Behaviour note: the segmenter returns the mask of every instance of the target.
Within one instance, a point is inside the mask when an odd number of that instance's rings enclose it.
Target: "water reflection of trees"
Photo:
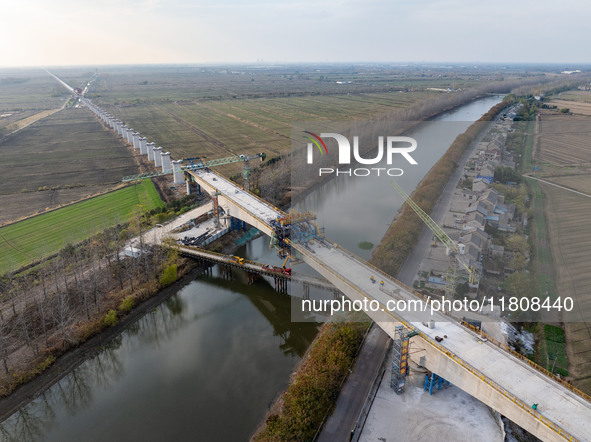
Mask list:
[[[133,340],[126,341],[125,345],[139,343],[159,346],[172,338],[187,324],[195,320],[222,310],[235,303],[235,298],[190,318],[186,316],[186,303],[180,295],[174,295],[154,310],[129,327],[123,335],[119,335],[108,342],[96,355],[73,370],[64,378],[29,404],[21,409],[0,425],[0,439],[8,441],[33,441],[40,440],[60,423],[62,414],[73,416],[90,406],[94,399],[93,395],[97,387],[108,391],[124,374],[124,367],[120,352],[125,336],[134,336]],[[259,280],[255,285],[246,285],[236,281],[230,281],[219,278],[203,278],[200,282],[226,288],[233,292],[245,295],[270,323],[273,328],[273,335],[282,338],[279,347],[284,354],[302,356],[316,335],[318,325],[314,323],[291,323],[290,297],[277,293],[266,280]]]
[[[26,442],[39,440],[45,429],[45,421],[25,407],[17,412],[10,418],[10,422],[6,421],[0,425],[0,433],[4,440],[12,442]]]
[[[61,410],[72,416],[89,407],[93,401],[93,393],[97,387],[108,391],[125,373],[119,350],[123,343],[124,335],[120,334],[112,339],[93,357],[74,369],[65,377],[26,406],[16,412],[0,425],[0,440],[25,442],[39,440],[54,427]],[[187,321],[183,315],[185,304],[181,297],[174,295],[158,308],[130,326],[125,333],[137,337],[140,341],[158,345],[178,332]]]
[[[186,304],[182,297],[177,294],[175,294],[164,302],[156,309],[139,320],[137,323],[141,331],[137,335],[142,343],[148,343],[158,348],[164,342],[168,341],[190,322],[185,316]]]
[[[93,392],[97,385],[107,390],[123,373],[123,366],[119,357],[118,351],[122,343],[122,336],[120,335],[113,339],[93,357],[74,369],[65,377],[26,406],[20,409],[0,425],[0,433],[2,440],[25,442],[39,440],[54,427],[56,417],[62,409],[70,416],[74,416],[78,412],[87,408],[91,405],[93,398]]]
[[[291,303],[290,296],[276,292],[269,282],[265,279],[260,279],[250,286],[237,281],[214,277],[201,277],[200,282],[224,288],[246,296],[258,310],[267,320],[273,328],[273,335],[280,337],[281,341],[279,347],[285,355],[302,357],[317,334],[318,328],[318,323],[312,322],[291,322]]]

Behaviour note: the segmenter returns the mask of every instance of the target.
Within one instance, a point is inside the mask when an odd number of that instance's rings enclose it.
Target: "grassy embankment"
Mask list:
[[[529,238],[533,251],[533,259],[530,266],[537,286],[534,290],[535,295],[542,297],[549,296],[551,300],[556,300],[554,263],[550,247],[547,222],[544,205],[544,195],[538,182],[534,180],[525,180],[530,190],[531,200],[530,208],[533,212]],[[539,339],[532,359],[537,363],[553,373],[568,377],[568,361],[563,328],[559,326],[540,323],[535,323],[531,327]],[[535,121],[529,121],[524,128],[524,141],[520,167],[522,172],[530,173],[533,168],[532,160],[535,129]]]
[[[513,296],[523,296],[544,298],[548,295],[552,301],[556,299],[555,282],[555,267],[550,247],[550,241],[545,208],[545,197],[541,187],[537,181],[525,179],[531,199],[529,207],[528,241],[532,250],[532,259],[525,269],[510,275],[505,282],[506,289],[511,285],[510,280],[515,283],[515,287],[511,288],[509,293]],[[565,346],[564,333],[561,327],[537,322],[529,322],[523,325],[537,335],[537,344],[534,354],[527,356],[544,368],[554,373],[564,376],[568,376],[568,362]],[[513,134],[515,151],[520,154],[519,168],[522,173],[532,173],[534,165],[534,142],[536,127],[536,119],[537,108],[527,103],[524,110],[526,119]]]
[[[348,374],[348,368],[352,362],[362,340],[362,324],[347,323],[326,324],[320,332],[316,342],[310,351],[309,356],[298,370],[295,378],[282,397],[283,406],[279,414],[273,414],[267,418],[266,425],[254,438],[259,441],[290,440],[312,440],[315,433],[321,425],[325,415],[334,406],[342,382]],[[421,220],[405,207],[402,214],[389,230],[372,258],[372,262],[394,275],[413,248],[423,225]],[[426,176],[415,193],[415,198],[419,195],[418,203],[429,212],[437,200],[447,180],[457,167],[457,162],[465,150],[479,134],[481,126],[474,124],[463,134],[458,136],[448,151]],[[479,120],[490,121],[510,103],[504,101],[493,108]],[[385,264],[391,259],[397,264],[394,268]]]
[[[430,213],[438,200],[449,178],[454,172],[462,155],[479,134],[482,127],[481,122],[490,121],[503,109],[512,103],[509,101],[503,101],[492,108],[475,123],[468,128],[465,133],[458,136],[447,151],[419,184],[417,188],[411,197],[426,213]],[[372,263],[391,275],[396,275],[406,259],[416,244],[424,224],[411,208],[405,205],[388,230],[381,242],[375,250],[372,257]]]
[[[531,267],[537,284],[535,292],[537,296],[544,298],[548,295],[552,301],[556,299],[554,263],[549,241],[546,216],[544,209],[544,195],[537,181],[527,179],[532,195],[531,206],[533,210],[533,230],[530,234],[531,242],[533,246],[533,259]],[[568,360],[566,352],[564,333],[561,326],[538,323],[533,326],[538,337],[538,344],[533,359],[539,364],[551,372],[564,376],[568,376]],[[524,152],[528,152],[527,141]],[[527,158],[531,156],[523,155]]]
[[[0,228],[0,274],[17,269],[41,258],[52,255],[64,247],[67,243],[75,244],[115,224],[128,222],[135,213],[146,211],[162,206],[162,202],[151,180],[145,180],[140,183],[31,218]]]
[[[272,414],[267,418],[264,429],[253,438],[258,441],[296,441],[313,440],[328,411],[334,407],[342,384],[346,377],[363,340],[363,333],[367,330],[368,322],[351,322],[339,323],[329,322],[322,327],[307,356],[299,367],[295,378],[281,398],[282,408],[278,414]]]

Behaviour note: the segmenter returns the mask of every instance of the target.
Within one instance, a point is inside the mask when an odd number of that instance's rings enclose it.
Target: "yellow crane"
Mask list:
[[[405,203],[412,208],[412,209],[434,234],[448,249],[455,258],[456,262],[462,265],[467,270],[469,277],[469,283],[474,286],[478,280],[478,272],[476,268],[466,263],[460,254],[457,245],[433,219],[417,205],[401,187],[392,179],[391,183],[394,188],[402,197]],[[445,279],[450,279],[453,284],[455,284],[455,266],[452,266],[452,275],[448,273],[448,277]]]

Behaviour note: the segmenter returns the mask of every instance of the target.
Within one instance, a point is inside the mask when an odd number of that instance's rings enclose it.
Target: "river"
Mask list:
[[[90,441],[117,440],[159,441],[164,440],[246,440],[254,431],[272,402],[288,383],[289,376],[317,333],[318,324],[291,322],[289,296],[277,294],[270,283],[263,279],[249,286],[245,276],[236,272],[230,281],[214,267],[211,272],[200,276],[116,338],[98,354],[84,362],[60,381],[0,425],[0,436],[6,440]],[[318,224],[326,226],[326,236],[364,258],[370,258],[371,251],[359,247],[360,242],[379,243],[402,202],[385,177],[338,177],[317,188],[296,206],[298,210],[312,210],[318,214]],[[409,193],[460,133],[500,100],[501,96],[490,96],[470,103],[419,126],[412,134],[420,147],[412,154],[420,166],[417,172],[406,174],[398,180]],[[260,237],[242,246],[236,253],[249,259],[281,265],[273,250],[268,249],[268,238]]]

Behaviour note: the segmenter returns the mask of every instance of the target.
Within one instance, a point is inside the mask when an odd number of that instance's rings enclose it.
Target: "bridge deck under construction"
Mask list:
[[[349,298],[376,300],[382,308],[379,312],[367,312],[387,333],[393,336],[395,323],[401,323],[417,331],[418,338],[427,345],[426,352],[440,359],[438,363],[455,373],[456,384],[530,431],[549,440],[591,440],[591,404],[581,392],[574,393],[571,387],[547,376],[530,362],[524,361],[483,339],[442,313],[433,313],[432,318],[437,325],[435,330],[427,327],[423,321],[405,312],[389,312],[385,304],[391,297],[388,293],[395,293],[397,298],[424,302],[413,290],[345,250],[327,241],[317,241],[312,247],[294,244],[304,260],[330,281]],[[258,228],[269,235],[274,234],[269,222],[286,214],[250,193],[246,192],[224,177],[213,172],[193,175],[207,191],[218,192],[224,197],[229,209],[246,217],[248,222],[255,222]],[[383,280],[385,287],[378,287],[369,278],[374,275]],[[437,334],[448,336],[442,343],[435,339]],[[536,411],[530,406],[534,403],[542,404]]]

